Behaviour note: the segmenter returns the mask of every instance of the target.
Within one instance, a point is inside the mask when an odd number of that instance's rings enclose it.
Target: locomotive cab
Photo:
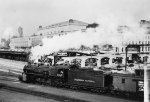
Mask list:
[[[68,81],[68,70],[70,69],[66,68],[60,68],[59,70],[58,68],[57,75],[55,75],[59,78],[63,79],[63,83]]]

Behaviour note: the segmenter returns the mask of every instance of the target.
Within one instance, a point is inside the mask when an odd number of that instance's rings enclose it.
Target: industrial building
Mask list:
[[[78,31],[85,31],[88,24],[89,23],[85,23],[77,20],[70,19],[70,20],[63,22],[58,23],[50,25],[45,27],[39,26],[37,30],[37,33],[34,35],[26,37],[22,37],[22,33],[21,31],[21,36],[20,36],[16,38],[12,38],[10,44],[11,49],[22,48],[28,48],[33,47],[37,45],[41,45],[42,43],[42,39],[45,37],[52,38],[52,37],[57,35],[58,36],[59,36],[70,33]],[[21,27],[20,29],[19,27],[19,33],[20,31]]]

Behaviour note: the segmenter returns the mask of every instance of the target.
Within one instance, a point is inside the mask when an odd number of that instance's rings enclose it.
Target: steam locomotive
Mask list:
[[[109,64],[110,61],[108,60],[106,56],[102,56],[101,58],[96,56],[88,57],[86,56],[81,58],[84,58],[81,60],[78,58],[74,57],[74,59],[72,59],[71,64],[66,64],[68,63],[62,64],[64,65],[60,64],[59,65],[55,64],[55,66],[49,65],[39,64],[41,65],[33,64],[33,66],[30,62],[28,65],[24,67],[22,75],[18,77],[21,81],[29,83],[37,83],[58,87],[65,87],[75,89],[80,89],[93,91],[97,93],[108,93],[130,97],[140,98],[143,99],[144,93],[144,70],[142,69],[136,69],[134,74],[128,73],[112,73],[111,71],[112,69],[106,67],[105,64]],[[96,64],[93,62],[97,62]],[[99,64],[97,63],[102,62]]]

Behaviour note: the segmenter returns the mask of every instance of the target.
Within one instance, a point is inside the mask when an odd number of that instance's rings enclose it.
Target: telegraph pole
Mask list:
[[[125,50],[126,57],[125,58],[125,72],[127,68],[127,55],[128,47],[126,47]]]

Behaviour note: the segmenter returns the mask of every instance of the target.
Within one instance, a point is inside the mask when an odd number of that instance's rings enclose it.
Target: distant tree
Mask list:
[[[98,45],[93,45],[93,50],[95,51],[99,51],[99,49],[100,49]]]
[[[93,24],[88,24],[86,28],[95,28],[99,26],[99,24],[95,23],[91,23]]]
[[[106,44],[102,46],[102,49],[106,51],[109,51],[113,49],[113,46],[108,44]]]
[[[6,39],[2,38],[1,41],[2,42],[6,42]]]
[[[42,28],[41,24],[39,27],[40,28]]]
[[[84,50],[87,48],[83,45],[81,45],[79,49],[83,51]]]
[[[75,48],[68,48],[67,50],[71,51],[75,51],[77,49]]]
[[[10,39],[7,40],[3,38],[4,39],[1,39],[2,44],[3,43],[2,47],[3,45],[3,48],[10,48],[9,43],[10,45]]]
[[[9,46],[10,42],[10,40],[9,38],[6,42],[6,47],[9,48],[10,48],[10,44]]]
[[[59,53],[64,52],[64,50],[60,50],[57,52],[61,52]]]

